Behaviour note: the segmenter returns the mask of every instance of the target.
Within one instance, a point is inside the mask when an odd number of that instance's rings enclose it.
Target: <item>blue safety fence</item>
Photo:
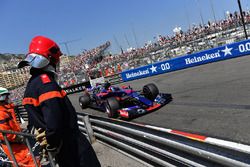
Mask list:
[[[244,56],[250,54],[250,40],[245,40],[243,41],[227,45],[196,53],[176,58],[169,60],[164,61],[145,66],[130,70],[124,71],[121,74],[122,79],[124,82],[134,80],[151,76],[169,72],[179,70],[196,66],[209,63],[215,62],[228,59]]]

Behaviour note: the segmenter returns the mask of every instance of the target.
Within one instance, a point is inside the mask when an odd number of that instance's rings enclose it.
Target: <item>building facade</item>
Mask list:
[[[0,75],[0,86],[3,87],[10,89],[13,89],[20,86],[24,85],[28,80],[30,76],[29,72],[29,68],[24,68],[22,69],[13,69],[6,71],[1,72]]]

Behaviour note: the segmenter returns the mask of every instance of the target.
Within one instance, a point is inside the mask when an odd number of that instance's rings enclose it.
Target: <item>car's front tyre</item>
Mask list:
[[[88,93],[84,92],[82,97],[81,95],[79,98],[79,104],[82,109],[83,109],[87,108],[90,103],[91,99],[90,100],[90,95]]]
[[[158,88],[155,84],[151,83],[146,85],[143,87],[143,92],[144,96],[150,100],[152,100],[152,101],[156,98],[159,93],[159,89]]]
[[[118,111],[119,108],[120,110],[120,105],[118,100],[114,97],[110,97],[109,99],[108,97],[105,105],[105,109],[107,113],[109,118],[117,118],[119,116],[117,111]]]

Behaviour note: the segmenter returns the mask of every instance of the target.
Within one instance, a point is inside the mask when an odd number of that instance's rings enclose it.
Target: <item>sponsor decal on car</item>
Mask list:
[[[119,113],[120,111],[120,116],[123,117],[129,118],[127,117],[129,117],[129,113],[125,110],[118,110]]]

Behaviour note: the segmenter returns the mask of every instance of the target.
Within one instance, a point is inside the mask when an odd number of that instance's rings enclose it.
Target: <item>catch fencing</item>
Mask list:
[[[115,119],[112,119],[77,113],[79,127],[82,133],[89,137],[90,143],[99,142],[105,143],[137,158],[149,165],[158,166],[220,166],[243,167],[250,166],[250,146],[234,143],[236,146],[233,145],[229,147],[222,144],[213,144],[207,143],[201,140],[192,138],[170,133],[166,130],[158,130],[142,124],[138,124]],[[23,117],[24,121],[27,121],[27,113],[23,110],[17,115]]]

